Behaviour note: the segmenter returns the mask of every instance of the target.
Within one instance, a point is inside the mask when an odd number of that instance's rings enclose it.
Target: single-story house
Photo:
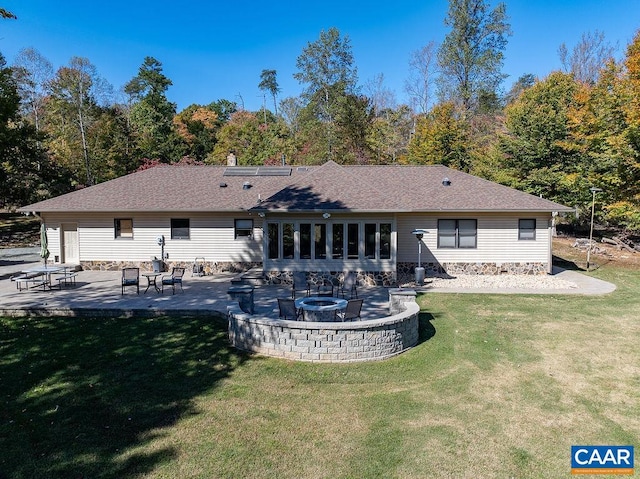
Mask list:
[[[288,282],[293,271],[306,271],[313,277],[338,277],[345,271],[357,271],[361,283],[390,285],[411,279],[419,260],[426,273],[541,274],[552,271],[551,237],[553,215],[573,210],[557,203],[442,166],[350,166],[331,161],[319,166],[158,166],[21,208],[21,212],[37,214],[46,225],[50,258],[56,263],[77,263],[85,269],[117,269],[130,264],[151,269],[152,260],[163,259],[167,268],[183,265],[190,269],[197,257],[202,259],[206,273],[260,269],[270,282]]]

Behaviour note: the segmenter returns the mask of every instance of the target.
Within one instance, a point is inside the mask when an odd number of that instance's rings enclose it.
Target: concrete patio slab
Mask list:
[[[146,277],[140,276],[140,295],[136,294],[135,288],[129,287],[121,294],[121,271],[80,271],[76,279],[76,285],[48,290],[37,288],[19,291],[15,283],[9,279],[12,275],[37,264],[30,255],[14,260],[4,258],[0,264],[0,315],[72,315],[89,314],[114,316],[127,315],[150,315],[173,314],[198,315],[226,315],[228,305],[233,304],[227,292],[232,285],[231,280],[237,274],[225,273],[209,276],[192,276],[187,271],[184,281],[184,292],[171,293],[170,289],[159,295],[151,286],[145,294]],[[614,285],[574,271],[558,271],[558,276],[575,283],[576,287],[568,289],[536,289],[448,288],[441,285],[431,289],[428,284],[418,292],[477,293],[569,294],[606,294],[616,289]],[[274,317],[278,316],[277,298],[291,297],[291,286],[262,285],[256,287],[254,294],[255,314]],[[358,288],[358,295],[365,299],[362,312],[362,319],[371,319],[387,315],[389,303],[388,288],[380,287]]]

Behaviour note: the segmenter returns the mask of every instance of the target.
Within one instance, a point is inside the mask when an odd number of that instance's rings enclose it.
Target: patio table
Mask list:
[[[151,286],[153,286],[157,293],[160,293],[160,289],[157,284],[157,277],[163,274],[160,272],[146,272],[141,274],[147,278],[147,286],[143,294],[147,294],[146,293]]]
[[[43,288],[49,287],[51,290],[51,274],[59,272],[65,269],[61,266],[52,266],[44,265],[30,268],[22,271],[25,275],[38,274],[45,277],[42,284]]]

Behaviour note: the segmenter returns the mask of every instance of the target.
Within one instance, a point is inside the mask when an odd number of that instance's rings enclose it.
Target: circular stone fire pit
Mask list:
[[[415,300],[416,291],[404,289],[391,289],[389,293],[389,305],[388,316],[381,310],[381,317],[355,321],[306,321],[286,320],[265,316],[258,316],[243,312],[238,303],[232,304],[227,307],[229,325],[229,338],[232,345],[237,348],[268,356],[284,358],[301,361],[340,362],[368,361],[385,359],[400,353],[416,345],[419,338],[419,307]],[[339,298],[323,297],[314,300],[337,302]],[[308,307],[323,309],[332,305],[312,304]],[[299,298],[298,304],[304,301],[315,301],[310,298]]]
[[[331,297],[310,297],[306,297],[295,300],[295,307],[303,310],[303,317],[305,321],[324,322],[336,320],[336,312],[339,310],[344,310],[347,305],[347,301],[343,299]]]

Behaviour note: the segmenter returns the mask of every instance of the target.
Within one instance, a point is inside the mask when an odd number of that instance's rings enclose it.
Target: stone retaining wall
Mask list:
[[[250,315],[243,312],[237,304],[228,307],[229,329],[229,338],[232,345],[236,348],[269,356],[302,361],[321,362],[351,362],[381,360],[398,354],[416,345],[418,341],[419,320],[418,322],[419,307],[416,302],[409,299],[404,304],[404,311],[394,315],[376,319],[346,322],[311,322],[282,320]]]

